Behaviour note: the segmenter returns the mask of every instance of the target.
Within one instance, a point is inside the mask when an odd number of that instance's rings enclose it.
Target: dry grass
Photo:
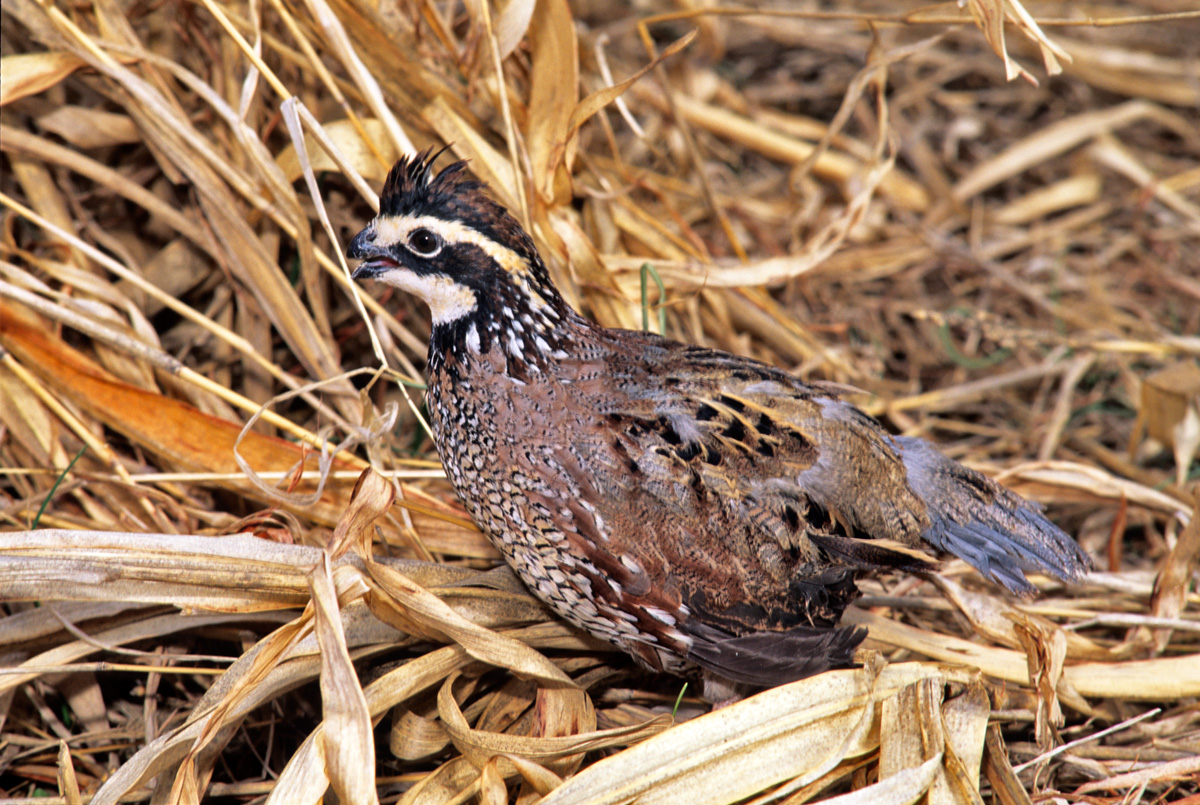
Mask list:
[[[1087,6],[973,0],[958,6],[779,3],[788,13],[677,12],[678,5],[514,0],[498,8],[401,2],[85,4],[4,0],[1,120],[3,235],[0,269],[0,667],[0,793],[44,802],[318,801],[330,785],[342,802],[768,802],[1027,802],[1031,800],[1200,802],[1200,618],[1195,587],[1200,518],[1195,518],[1200,430],[1200,108],[1195,15],[1163,0]],[[529,226],[566,294],[605,325],[654,328],[863,389],[862,404],[898,431],[923,435],[1037,500],[1095,556],[1102,570],[1069,590],[1046,581],[1037,600],[1012,601],[955,562],[937,580],[869,579],[849,620],[871,626],[863,667],[789,685],[713,713],[677,680],[645,676],[627,660],[551,619],[508,573],[453,499],[405,385],[346,371],[388,362],[393,377],[419,382],[428,316],[412,298],[366,295],[348,281],[340,250],[371,213],[372,191],[399,152],[448,142]]]

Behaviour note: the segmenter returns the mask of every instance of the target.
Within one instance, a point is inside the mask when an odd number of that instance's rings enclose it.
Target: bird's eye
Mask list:
[[[440,250],[441,244],[437,235],[429,229],[423,228],[419,228],[410,233],[408,240],[408,244],[413,251],[422,256],[433,256]]]

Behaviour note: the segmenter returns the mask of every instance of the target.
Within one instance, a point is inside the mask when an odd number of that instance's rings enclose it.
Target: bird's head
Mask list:
[[[352,274],[356,279],[371,278],[394,285],[423,299],[430,307],[435,327],[478,318],[489,320],[505,314],[516,315],[529,311],[549,311],[552,316],[561,316],[563,303],[530,237],[508,211],[488,195],[485,186],[467,173],[465,161],[454,162],[435,176],[431,166],[437,155],[426,151],[413,157],[402,157],[389,172],[381,194],[379,215],[351,241],[347,256],[363,261]]]

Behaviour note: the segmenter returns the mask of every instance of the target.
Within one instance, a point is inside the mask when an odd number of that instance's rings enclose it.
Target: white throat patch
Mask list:
[[[393,267],[376,276],[377,280],[387,283],[423,299],[430,307],[433,324],[445,324],[453,322],[473,312],[477,307],[477,300],[474,292],[468,287],[442,274],[419,275],[404,267]]]

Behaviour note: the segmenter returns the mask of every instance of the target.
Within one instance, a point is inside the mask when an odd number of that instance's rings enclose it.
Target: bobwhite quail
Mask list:
[[[837,626],[843,610],[858,594],[854,577],[866,570],[928,571],[936,567],[923,546],[956,555],[1014,592],[1032,592],[1024,570],[1073,580],[1090,566],[1077,544],[1019,496],[942,455],[923,439],[893,436],[827,386],[811,384],[750,358],[676,342],[647,332],[602,328],[585,319],[562,299],[528,233],[457,162],[434,176],[429,152],[397,163],[385,181],[379,215],[353,239],[347,254],[362,261],[353,277],[377,279],[423,298],[432,311],[427,400],[435,441],[448,476],[473,517],[533,593],[569,622],[620,647],[651,669],[686,675],[699,667],[719,681],[769,686],[849,665],[865,631]]]

